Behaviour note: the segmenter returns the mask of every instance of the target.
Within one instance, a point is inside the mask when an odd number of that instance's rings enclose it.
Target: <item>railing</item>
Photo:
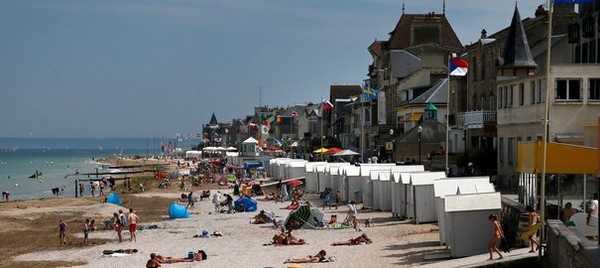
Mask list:
[[[456,117],[456,126],[463,126],[470,129],[477,128],[483,128],[487,124],[494,124],[497,122],[496,111],[472,111],[470,112],[458,113]]]

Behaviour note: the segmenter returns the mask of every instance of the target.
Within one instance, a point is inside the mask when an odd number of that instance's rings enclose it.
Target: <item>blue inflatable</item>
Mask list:
[[[241,197],[234,202],[235,209],[236,211],[253,212],[257,210],[257,201],[247,197]]]
[[[121,205],[122,203],[122,202],[116,193],[110,193],[107,197],[106,201],[109,203],[117,205]]]
[[[170,219],[187,218],[191,217],[190,216],[185,206],[180,205],[176,203],[171,203],[170,207],[169,208],[169,215]]]

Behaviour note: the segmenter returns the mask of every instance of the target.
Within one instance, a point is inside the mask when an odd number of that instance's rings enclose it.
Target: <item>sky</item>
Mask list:
[[[373,61],[366,48],[375,40],[386,40],[401,16],[404,2],[406,14],[442,13],[442,0],[148,0],[47,0],[0,0],[0,133],[0,137],[146,137],[198,133],[214,112],[221,123],[252,113],[258,104],[283,107],[310,102],[318,102],[329,95],[329,86],[333,84],[360,84],[366,77],[368,65]],[[446,15],[462,43],[469,44],[477,41],[483,28],[490,34],[510,25],[515,1],[481,0],[447,0]],[[533,17],[535,9],[545,0],[521,0],[518,4],[522,18]]]

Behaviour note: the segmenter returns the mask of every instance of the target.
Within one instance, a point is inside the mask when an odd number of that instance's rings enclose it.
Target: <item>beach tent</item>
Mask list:
[[[306,178],[305,182],[306,188],[304,189],[308,192],[314,193],[317,192],[317,177],[316,173],[315,166],[320,165],[326,164],[326,162],[308,162],[305,164]]]
[[[185,206],[172,202],[169,208],[169,217],[170,219],[189,218],[190,216]]]
[[[437,222],[437,216],[434,192],[434,181],[442,178],[446,178],[445,172],[425,172],[423,173],[411,173],[410,178],[409,190],[412,196],[412,199],[408,199],[407,208],[407,214],[412,217],[417,224],[427,222]]]
[[[360,198],[354,195],[354,191],[359,191],[360,185],[360,167],[352,165],[347,165],[349,166],[344,166],[340,167],[340,179],[338,182],[338,189],[340,192],[341,200],[358,202]]]
[[[445,224],[448,235],[448,239],[447,244],[450,248],[452,257],[463,257],[486,253],[489,240],[492,233],[492,227],[488,219],[489,214],[500,215],[501,209],[501,196],[499,192],[487,193],[452,195],[448,195],[444,197],[445,201],[444,209],[445,213]]]
[[[291,160],[286,162],[285,167],[285,179],[291,179],[295,178],[304,177],[306,173],[305,168],[305,166],[308,161],[304,160],[298,160],[294,159],[296,160]]]
[[[284,223],[285,229],[294,229],[309,228],[314,229],[324,227],[323,216],[322,212],[317,208],[313,208],[308,205],[301,205],[294,211],[290,212]]]
[[[236,211],[253,212],[257,210],[257,201],[251,198],[242,196],[235,201],[234,202],[234,206]]]
[[[112,192],[114,193],[110,193],[106,198],[106,202],[109,203],[117,205],[121,205],[122,203],[122,202],[116,193]]]
[[[448,195],[483,193],[495,191],[493,185],[489,181],[489,176],[482,176],[480,177],[455,177],[444,179],[439,179],[434,182],[434,193],[436,205],[436,212],[438,220],[440,243],[442,245],[446,244],[448,239],[445,222],[444,197]]]

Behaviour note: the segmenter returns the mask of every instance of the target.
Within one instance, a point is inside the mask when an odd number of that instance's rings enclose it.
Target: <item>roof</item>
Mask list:
[[[399,165],[391,167],[391,171],[395,173],[404,172],[421,172],[425,171],[423,165]]]
[[[379,41],[375,40],[368,48],[368,50],[373,56],[377,57],[381,56],[382,53],[381,53],[385,46],[387,46],[388,41]]]
[[[469,193],[477,193],[477,189],[475,185],[489,184],[489,177],[452,177],[454,178],[441,179],[434,181],[434,197],[440,197],[448,195],[456,195],[458,187],[472,185],[474,190]],[[461,191],[461,193],[468,193],[470,192],[465,192]]]
[[[308,161],[304,160],[299,160],[301,161],[296,160],[286,161],[286,167],[305,167]]]
[[[306,106],[304,105],[293,105],[295,106],[288,107],[281,115],[281,116],[286,117],[292,117],[292,113],[295,112],[296,112],[296,116],[300,116],[305,113],[305,110]]]
[[[537,63],[533,60],[526,34],[520,16],[517,5],[515,9],[509,30],[505,45],[501,63],[502,67],[537,67]]]
[[[360,167],[351,165],[349,166],[342,166],[341,169],[342,173],[345,173],[347,177],[348,176],[359,176],[360,174]]]
[[[391,172],[385,171],[387,172],[383,172],[379,173],[379,180],[382,181],[390,181],[391,177]]]
[[[425,173],[412,173],[410,179],[410,184],[414,186],[423,185],[433,185],[434,181],[438,179],[445,178],[446,178],[446,176],[445,172],[427,172]]]
[[[395,164],[361,164],[360,167],[360,176],[364,176],[364,177],[368,176],[370,171],[373,170],[379,170],[387,168],[385,167],[389,168],[391,166],[395,166]]]
[[[216,118],[215,113],[213,112],[209,122],[210,125],[217,125],[218,123],[217,119]]]
[[[315,172],[314,168],[317,164],[318,165],[326,164],[326,162],[309,162],[305,164],[305,171],[308,172]]]
[[[494,193],[466,194],[467,195],[453,195],[445,196],[444,209],[445,212],[475,211],[480,210],[497,210],[501,209],[501,195],[498,191]]]
[[[408,102],[410,104],[414,104],[443,103],[447,103],[448,78],[444,78],[439,80],[434,84],[426,91],[422,94],[416,97]]]
[[[371,170],[369,173],[370,176],[370,180],[379,180],[379,174],[384,172],[388,172],[389,174],[389,169],[378,169],[376,170]]]
[[[249,138],[242,142],[242,144],[246,144],[251,143],[258,144],[258,141],[252,137],[249,137]]]
[[[436,43],[446,47],[463,49],[462,45],[447,19],[444,14],[403,14],[400,18],[394,30],[390,34],[388,45],[390,49],[400,49],[426,43]],[[419,31],[413,31],[413,28],[421,26],[422,27],[433,24],[439,26],[439,40],[431,39],[432,35],[435,39],[435,33],[430,29],[419,29]]]

